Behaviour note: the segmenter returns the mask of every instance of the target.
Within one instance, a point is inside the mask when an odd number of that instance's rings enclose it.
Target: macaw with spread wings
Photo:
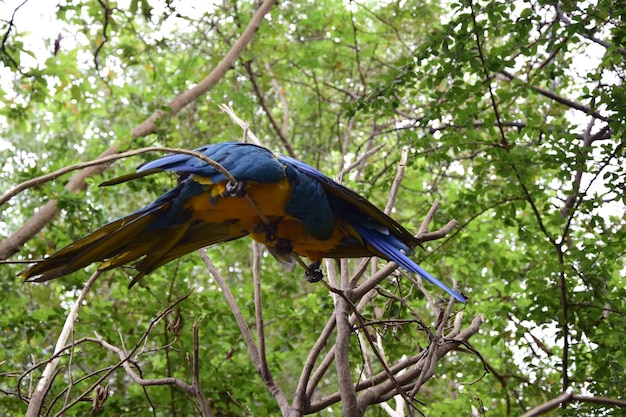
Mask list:
[[[221,170],[196,157],[185,154],[172,154],[140,166],[137,172],[104,184],[110,185],[162,171],[173,171],[179,175],[179,184],[147,206],[110,223],[42,260],[22,272],[21,276],[31,281],[42,282],[71,273],[97,261],[101,262],[99,269],[106,270],[134,262],[138,273],[131,282],[131,286],[145,275],[173,260],[202,247],[248,236],[266,246],[276,259],[283,264],[292,265],[295,257],[306,256],[313,262],[305,269],[308,281],[318,281],[323,277],[320,268],[322,258],[347,258],[375,256],[392,261],[443,289],[461,302],[466,302],[465,297],[436,279],[407,256],[420,242],[398,223],[355,192],[339,184],[307,164],[292,158],[274,154],[265,148],[251,144],[227,142],[207,145],[196,150],[222,166],[236,181],[230,181]]]

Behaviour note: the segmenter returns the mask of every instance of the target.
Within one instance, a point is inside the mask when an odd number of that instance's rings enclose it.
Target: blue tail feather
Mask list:
[[[398,240],[390,235],[385,235],[356,223],[352,224],[364,240],[388,259],[393,261],[408,271],[416,273],[426,280],[444,290],[461,302],[466,303],[466,298],[458,292],[452,289],[434,277],[411,259],[403,252],[411,252],[408,248]]]

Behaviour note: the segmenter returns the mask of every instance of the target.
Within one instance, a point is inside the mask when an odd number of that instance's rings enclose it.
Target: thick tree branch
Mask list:
[[[156,112],[131,132],[133,138],[143,137],[158,131],[156,121],[176,114],[184,107],[209,91],[217,84],[234,64],[249,43],[260,26],[264,18],[276,1],[277,0],[265,0],[256,11],[246,28],[240,37],[218,65],[213,70],[210,74],[195,86],[173,99],[168,105],[170,110],[166,112],[160,110]]]
[[[352,367],[350,364],[349,355],[350,337],[352,334],[352,327],[350,323],[350,307],[348,298],[343,293],[343,291],[349,291],[347,274],[344,270],[347,263],[345,259],[342,259],[341,288],[337,293],[342,296],[335,296],[335,316],[337,324],[337,334],[335,344],[335,360],[338,383],[341,396],[342,408],[342,417],[358,417],[362,414],[362,410],[358,409],[355,389],[352,380]]]

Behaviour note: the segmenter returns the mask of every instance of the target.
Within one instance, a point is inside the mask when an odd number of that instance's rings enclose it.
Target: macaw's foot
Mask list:
[[[233,184],[229,182],[226,183],[225,190],[222,194],[223,197],[238,197],[240,198],[246,196],[246,185],[244,181],[238,181]]]
[[[283,238],[278,238],[277,240],[276,238],[276,243],[273,248],[276,253],[280,255],[286,255],[290,254],[293,250],[293,242],[290,240]]]
[[[320,267],[321,263],[320,261],[315,261],[311,263],[305,271],[305,278],[308,282],[313,283],[319,282],[323,279],[324,275]]]
[[[265,233],[265,242],[268,243],[276,241],[277,239],[285,241],[282,245],[286,245],[288,241],[290,245],[293,245],[291,241],[277,237],[278,227],[278,222],[281,220],[277,220],[269,223],[268,224],[261,222],[253,226],[252,232],[258,234]],[[292,252],[293,246],[291,248],[288,252],[284,254]],[[282,244],[279,242],[277,242],[277,246]]]

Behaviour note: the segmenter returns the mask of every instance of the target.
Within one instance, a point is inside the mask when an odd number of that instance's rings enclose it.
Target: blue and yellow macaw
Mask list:
[[[42,282],[71,273],[99,260],[101,271],[135,262],[138,273],[131,282],[131,286],[145,275],[176,258],[205,246],[249,236],[263,244],[282,263],[291,265],[298,256],[307,256],[313,263],[307,267],[306,277],[311,282],[322,278],[320,267],[322,258],[345,258],[377,256],[395,262],[406,270],[418,274],[464,303],[465,298],[432,276],[407,256],[420,243],[412,234],[361,196],[336,182],[310,166],[293,158],[274,154],[267,149],[252,144],[227,142],[208,145],[195,150],[224,167],[236,180],[234,184],[219,170],[196,157],[185,154],[172,154],[140,166],[136,172],[104,184],[110,185],[162,171],[173,171],[179,175],[179,184],[147,206],[108,224],[35,264],[20,274],[28,280]]]

